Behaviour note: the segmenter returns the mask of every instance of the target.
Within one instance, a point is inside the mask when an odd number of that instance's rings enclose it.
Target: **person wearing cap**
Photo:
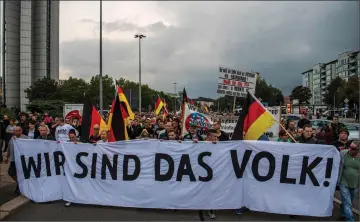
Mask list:
[[[360,141],[353,141],[350,145],[348,149],[343,149],[345,150],[340,151],[340,155],[341,159],[340,162],[340,166],[338,178],[338,182],[340,190],[342,204],[341,205],[341,216],[340,220],[354,221],[353,212],[352,214],[353,201],[356,195],[359,190],[360,182],[360,152],[359,154]]]
[[[339,139],[332,143],[338,150],[339,151],[346,149],[348,149],[352,141],[349,141],[348,139],[349,135],[349,131],[345,128],[341,128],[339,131]]]
[[[203,137],[198,133],[197,126],[195,123],[190,123],[189,132],[188,134],[184,135],[185,136],[181,139],[184,141],[204,141]]]

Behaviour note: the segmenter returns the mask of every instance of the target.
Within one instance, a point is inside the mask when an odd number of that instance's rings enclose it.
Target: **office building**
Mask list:
[[[33,82],[41,78],[46,77],[52,78],[58,81],[59,77],[59,1],[52,1],[48,0],[42,1],[11,1],[5,0],[0,2],[0,13],[1,17],[0,28],[1,45],[0,49],[1,59],[1,67],[3,101],[8,107],[18,107],[22,110],[26,110],[26,104],[28,104],[24,90],[30,87]]]
[[[355,76],[360,76],[360,58],[359,51],[355,52],[345,52],[339,55],[337,59],[326,63],[320,63],[316,64],[313,68],[302,73],[302,85],[308,87],[311,91],[312,95],[311,102],[312,105],[325,105],[323,102],[323,96],[326,92],[326,88],[331,82],[334,79],[338,76],[347,81],[350,77]]]

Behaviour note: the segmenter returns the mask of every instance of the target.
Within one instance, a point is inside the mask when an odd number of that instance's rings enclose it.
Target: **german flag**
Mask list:
[[[159,114],[161,110],[164,106],[164,104],[160,97],[158,95],[158,98],[155,105],[155,114],[156,116],[159,115]]]
[[[275,120],[272,114],[262,105],[260,101],[256,99],[253,95],[248,92],[246,100],[240,115],[231,140],[258,140],[262,134],[274,124]]]
[[[209,111],[209,109],[207,105],[205,103],[204,108],[204,110],[207,114]]]
[[[129,138],[127,133],[126,122],[126,118],[130,117],[129,116],[127,112],[126,104],[125,102],[121,102],[120,99],[119,92],[113,102],[111,111],[112,111],[111,121],[109,117],[110,130],[109,137],[109,142],[119,141],[124,140],[128,140]]]
[[[117,90],[120,102],[124,103],[125,106],[122,108],[126,109],[126,113],[128,114],[128,119],[133,120],[135,119],[135,114],[133,113],[131,108],[124,93],[123,92],[123,91],[120,86],[117,86]]]
[[[95,107],[90,101],[89,97],[87,95],[85,98],[82,116],[82,120],[80,140],[86,143],[89,139],[90,135],[92,135],[94,131],[93,130],[93,126],[97,123],[100,127],[100,132],[103,130],[108,130],[108,127],[104,120],[101,117],[99,113]]]
[[[168,113],[167,104],[165,100],[164,100],[163,104],[164,108],[163,118],[164,120],[167,115],[168,117]]]

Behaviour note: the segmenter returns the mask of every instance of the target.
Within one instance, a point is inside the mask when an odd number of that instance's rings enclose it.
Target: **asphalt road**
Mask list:
[[[63,201],[57,201],[57,202],[37,204],[32,202],[25,205],[10,216],[4,219],[11,221],[61,221],[78,221],[82,220],[97,221],[113,221],[115,220],[122,221],[199,221],[198,211],[184,211],[184,210],[173,212],[169,210],[145,209],[107,207],[88,205],[82,205],[74,204],[69,207],[65,207]],[[214,220],[229,221],[237,221],[241,220],[254,221],[323,221],[335,221],[339,216],[339,209],[337,204],[335,204],[333,216],[329,218],[322,218],[299,216],[293,219],[286,215],[262,213],[258,212],[246,212],[242,215],[236,215],[233,210],[219,211],[216,212],[217,218]],[[204,216],[206,221],[210,220],[205,212]]]

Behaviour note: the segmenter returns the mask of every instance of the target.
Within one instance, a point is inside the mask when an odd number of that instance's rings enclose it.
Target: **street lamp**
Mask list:
[[[176,106],[177,97],[176,84],[178,83],[174,82],[173,81],[174,86],[175,100],[174,107],[175,113],[176,115],[176,109],[177,111]]]
[[[146,36],[141,34],[137,34],[136,33],[135,38],[139,38],[139,111],[141,115],[141,40],[142,38],[146,38]]]
[[[100,0],[100,38],[99,47],[100,45],[99,54],[99,89],[100,91],[99,95],[100,115],[103,115],[103,91],[102,74],[102,0]]]

